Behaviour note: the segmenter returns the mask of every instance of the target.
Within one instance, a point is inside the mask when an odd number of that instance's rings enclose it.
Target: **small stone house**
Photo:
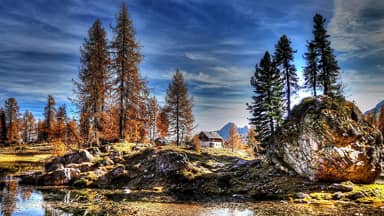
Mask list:
[[[201,144],[202,147],[220,148],[224,148],[224,139],[216,132],[215,131],[211,132],[206,131],[202,131],[199,135],[199,137]]]

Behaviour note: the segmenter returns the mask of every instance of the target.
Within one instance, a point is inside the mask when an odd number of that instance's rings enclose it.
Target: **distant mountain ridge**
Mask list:
[[[381,108],[384,104],[384,100],[380,102],[375,106],[375,107],[369,110],[364,113],[365,114],[367,115],[369,111],[372,115],[376,110],[376,113],[379,113],[381,109]]]
[[[228,138],[231,125],[232,124],[234,124],[237,128],[239,133],[241,137],[243,137],[247,136],[248,130],[248,126],[240,127],[239,127],[235,124],[231,122],[230,122],[225,125],[219,130],[216,132],[218,132],[220,136],[224,138],[224,140],[227,140]]]

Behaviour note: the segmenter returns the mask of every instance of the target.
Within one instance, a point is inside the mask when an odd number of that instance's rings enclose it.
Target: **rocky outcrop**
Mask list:
[[[177,174],[181,171],[188,166],[189,161],[187,156],[186,155],[186,154],[174,152],[163,152],[165,153],[159,155],[156,160],[156,172],[160,174],[166,175]]]
[[[66,165],[71,164],[80,164],[86,162],[91,162],[93,159],[94,158],[92,154],[91,154],[86,150],[80,150],[80,151],[68,154],[61,157],[58,157],[53,160],[49,163],[46,164],[45,168],[46,172],[50,172],[61,168],[61,169],[65,167]]]
[[[126,173],[125,167],[122,165],[118,165],[118,166],[114,168],[104,175],[98,178],[96,182],[95,181],[95,185],[106,185],[110,184],[113,180],[121,176]]]
[[[79,150],[81,151],[71,153],[63,156],[54,158],[53,160],[45,165],[45,173],[36,173],[32,175],[21,176],[21,182],[27,184],[35,184],[40,185],[51,186],[70,185],[74,182],[83,177],[80,173],[88,172],[97,168],[98,168],[98,164],[94,163],[94,156],[87,150]],[[92,147],[91,152],[96,155],[100,155],[100,151]]]
[[[28,184],[49,185],[53,186],[66,185],[71,185],[83,187],[113,187],[117,184],[124,185],[128,185],[136,187],[146,187],[145,182],[155,182],[154,179],[172,180],[174,177],[183,176],[184,171],[190,171],[192,166],[186,153],[182,152],[168,151],[158,151],[151,149],[145,149],[141,151],[137,151],[138,154],[131,154],[124,156],[122,152],[119,152],[113,149],[104,153],[95,147],[87,150],[82,150],[59,157],[55,158],[45,166],[45,172],[29,176],[21,176],[22,182]]]
[[[358,108],[354,104],[343,99],[333,99],[326,97],[320,97],[318,98],[306,98],[292,110],[292,118],[284,124],[276,139],[276,155],[285,167],[289,167],[295,171],[300,175],[308,178],[314,181],[326,181],[337,182],[349,180],[356,183],[372,183],[381,172],[380,160],[382,155],[383,143],[382,135],[380,131],[365,121],[363,115]]]
[[[42,185],[51,186],[55,186],[66,185],[73,181],[77,180],[80,175],[80,171],[79,169],[69,168],[63,168],[65,169],[56,170],[45,174],[39,177],[38,182],[38,184]]]

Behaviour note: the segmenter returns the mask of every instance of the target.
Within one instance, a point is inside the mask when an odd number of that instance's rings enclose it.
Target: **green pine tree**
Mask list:
[[[296,69],[293,63],[294,59],[294,53],[296,53],[291,46],[291,42],[286,35],[283,35],[275,46],[275,59],[277,67],[280,69],[282,77],[282,81],[284,85],[284,93],[286,97],[286,107],[288,120],[290,118],[291,96],[297,92],[295,91],[299,88],[298,83],[298,77],[296,73]]]
[[[304,87],[312,90],[312,94],[315,98],[317,96],[317,92],[316,91],[319,86],[318,77],[319,73],[318,68],[318,57],[315,48],[314,44],[310,41],[307,46],[307,51],[304,55],[304,58],[306,62],[306,66],[304,68],[304,81],[305,79]]]
[[[314,21],[314,28],[313,32],[314,38],[313,43],[315,47],[316,52],[319,56],[319,60],[318,65],[320,69],[320,73],[318,79],[323,89],[323,94],[329,96],[334,96],[341,92],[340,91],[341,86],[337,82],[339,75],[339,67],[332,49],[331,47],[331,43],[329,39],[330,36],[327,33],[327,31],[324,26],[326,21],[320,14],[316,14],[313,19]]]
[[[255,129],[258,133],[257,138],[262,144],[262,145],[268,149],[273,148],[276,129],[282,121],[282,96],[283,84],[281,80],[280,75],[275,63],[271,58],[270,54],[267,51],[264,56],[260,61],[259,65],[256,65],[255,73],[251,80],[251,84],[254,94],[251,104],[248,104],[248,109],[252,115],[250,119],[250,124],[255,126]]]

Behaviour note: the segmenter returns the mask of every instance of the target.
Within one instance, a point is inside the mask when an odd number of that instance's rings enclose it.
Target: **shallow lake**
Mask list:
[[[165,215],[233,216],[274,215],[361,215],[384,214],[384,209],[378,206],[362,205],[351,203],[311,204],[300,204],[291,202],[281,201],[235,202],[220,202],[216,201],[208,202],[173,202],[145,201],[129,200],[121,198],[116,199],[113,195],[115,193],[122,194],[124,190],[103,190],[64,188],[42,187],[35,187],[19,185],[17,178],[7,177],[3,177],[0,183],[0,216],[20,215],[37,216],[43,215],[52,216],[61,215],[65,216],[74,215],[154,215],[158,216]]]

